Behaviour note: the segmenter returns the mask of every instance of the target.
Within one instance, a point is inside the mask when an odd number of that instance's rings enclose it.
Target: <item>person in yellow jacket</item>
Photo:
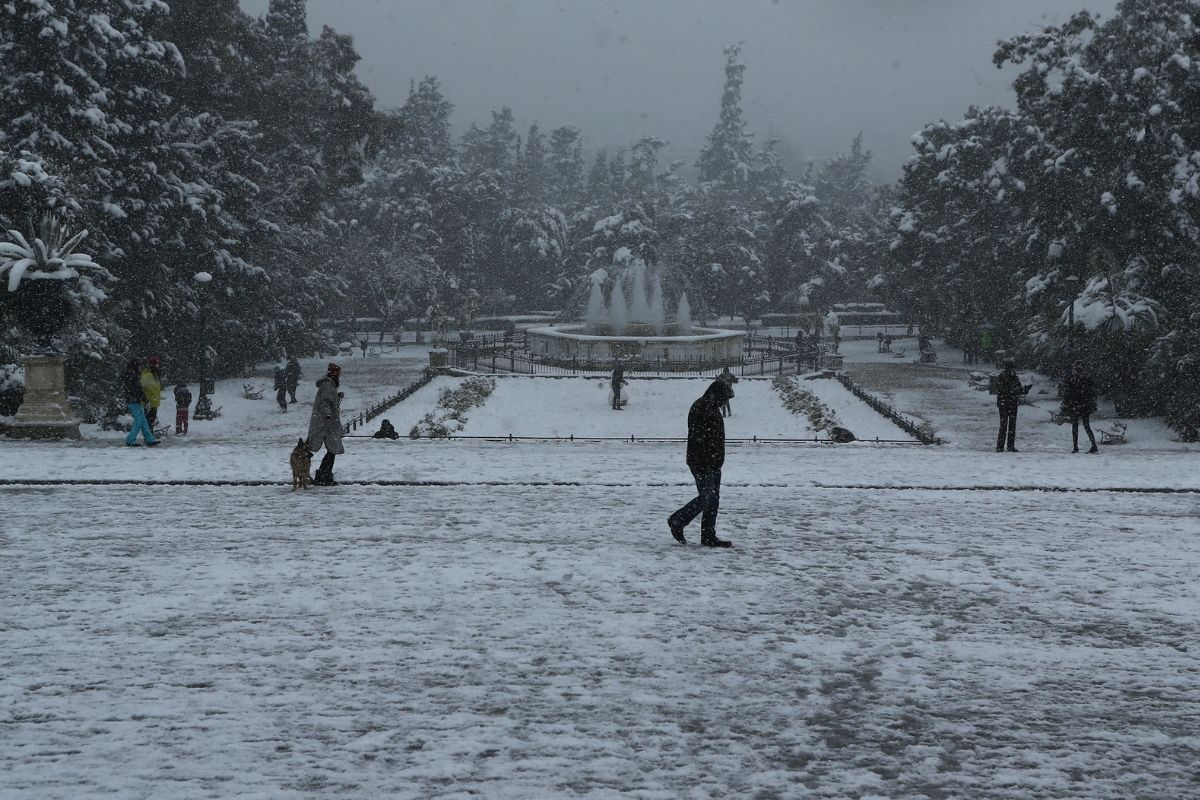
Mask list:
[[[147,361],[147,367],[142,370],[140,377],[141,386],[146,399],[145,404],[146,418],[152,430],[156,426],[158,408],[160,404],[162,389],[162,382],[161,363],[158,356],[150,356]]]

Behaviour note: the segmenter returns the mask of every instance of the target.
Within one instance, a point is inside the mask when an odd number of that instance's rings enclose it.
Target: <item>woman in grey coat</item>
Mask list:
[[[307,443],[309,448],[314,454],[324,447],[326,452],[320,463],[313,481],[314,486],[334,486],[333,469],[336,455],[344,453],[342,441],[343,428],[340,419],[340,400],[343,394],[338,391],[341,368],[335,363],[329,363],[326,375],[317,381],[317,395],[314,401]]]

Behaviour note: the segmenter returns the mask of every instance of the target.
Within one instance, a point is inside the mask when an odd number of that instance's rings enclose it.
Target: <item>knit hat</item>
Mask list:
[[[340,375],[341,369],[340,365],[333,362],[329,362],[327,369],[327,374],[333,376]]]

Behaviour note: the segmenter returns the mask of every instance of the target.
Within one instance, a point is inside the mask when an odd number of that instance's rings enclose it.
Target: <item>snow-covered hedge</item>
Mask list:
[[[826,431],[841,425],[835,413],[812,393],[800,387],[794,377],[779,375],[772,380],[773,388],[780,394],[784,406],[793,413],[807,415],[811,429],[818,431]]]
[[[482,405],[494,390],[496,385],[495,379],[488,377],[472,377],[456,388],[443,390],[439,398],[436,410],[427,414],[410,429],[409,437],[415,439],[424,438],[448,438],[452,433],[462,430],[467,420],[466,412],[475,407]]]

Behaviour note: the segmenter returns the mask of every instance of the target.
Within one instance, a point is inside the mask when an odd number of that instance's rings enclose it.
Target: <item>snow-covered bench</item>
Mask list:
[[[243,386],[245,399],[258,400],[263,399],[264,393],[265,390],[261,387],[250,384],[244,384]]]

